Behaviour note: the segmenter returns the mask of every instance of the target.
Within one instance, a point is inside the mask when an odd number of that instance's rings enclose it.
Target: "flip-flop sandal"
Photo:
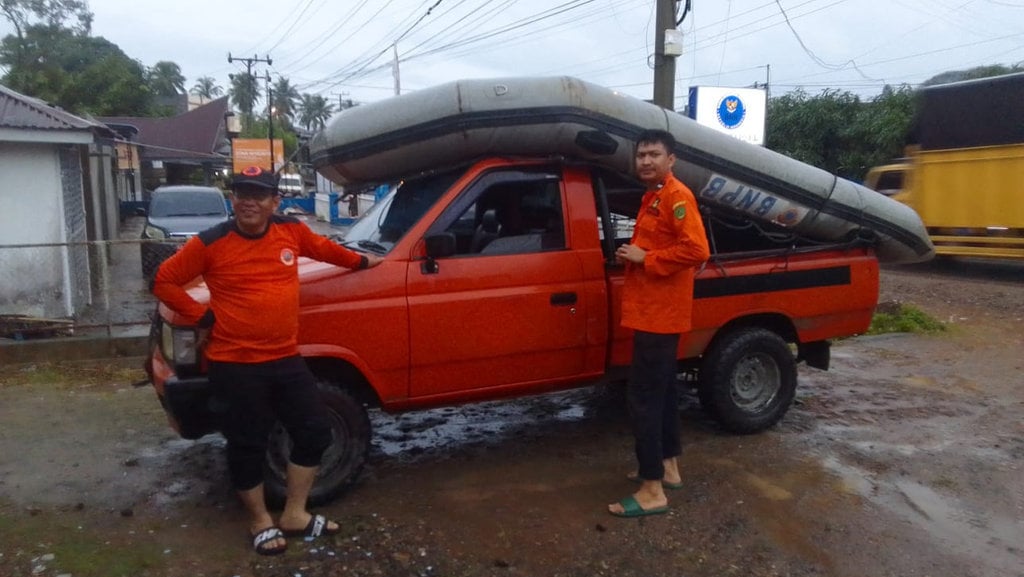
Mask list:
[[[621,500],[619,503],[623,508],[623,512],[617,512],[609,511],[610,514],[617,517],[630,518],[654,515],[663,514],[669,512],[669,506],[664,506],[647,509],[643,509],[632,495]]]
[[[271,547],[266,544],[277,539],[284,539],[286,535],[277,527],[273,526],[251,535],[252,539],[253,548],[256,553],[266,556],[273,556],[281,554],[285,552],[287,548],[287,543],[280,545]]]
[[[321,536],[328,536],[336,534],[340,531],[340,525],[334,528],[330,528],[328,519],[322,515],[313,515],[304,529],[283,530],[284,536],[302,537],[307,540],[312,540]]]

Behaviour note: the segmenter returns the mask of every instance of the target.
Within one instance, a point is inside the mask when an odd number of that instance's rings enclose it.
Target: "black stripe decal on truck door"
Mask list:
[[[838,266],[820,269],[778,272],[707,279],[699,279],[695,282],[694,295],[695,299],[729,296],[754,293],[775,292],[800,289],[847,285],[851,284],[851,271],[849,266]]]

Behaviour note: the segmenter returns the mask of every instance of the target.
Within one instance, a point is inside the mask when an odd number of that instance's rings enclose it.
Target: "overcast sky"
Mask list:
[[[192,0],[158,1],[88,0],[94,14],[93,33],[118,45],[127,55],[150,67],[162,59],[178,63],[191,89],[199,76],[212,76],[226,89],[229,74],[246,70],[242,62],[229,63],[227,56],[272,58],[272,66],[257,62],[254,72],[286,77],[302,92],[369,102],[394,94],[392,45],[397,44],[402,92],[411,91],[454,79],[476,77],[571,75],[643,98],[651,98],[653,73],[648,63],[653,50],[655,0]],[[1012,64],[1024,61],[1024,0],[695,0],[681,25],[684,49],[677,61],[676,102],[681,109],[690,86],[711,85],[742,87],[770,79],[773,96],[800,87],[815,95],[827,88],[846,90],[868,98],[878,94],[885,84],[917,84],[941,72],[991,64]],[[4,21],[0,33],[9,33],[12,27]]]

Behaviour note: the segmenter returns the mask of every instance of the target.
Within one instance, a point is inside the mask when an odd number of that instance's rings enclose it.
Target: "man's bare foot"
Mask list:
[[[637,492],[619,502],[608,505],[608,511],[613,515],[627,517],[632,517],[663,513],[667,511],[668,500],[659,481],[644,481]]]

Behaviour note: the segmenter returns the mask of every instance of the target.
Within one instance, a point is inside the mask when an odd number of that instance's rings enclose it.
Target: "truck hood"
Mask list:
[[[319,281],[331,278],[352,274],[352,270],[307,258],[302,256],[298,262],[298,272],[300,284],[300,303],[305,300],[308,287],[312,287]],[[200,303],[205,304],[209,302],[209,292],[205,283],[199,278],[185,288],[191,297]],[[168,322],[175,325],[184,326],[190,324],[186,322],[177,314],[161,303],[160,308],[161,316]]]

